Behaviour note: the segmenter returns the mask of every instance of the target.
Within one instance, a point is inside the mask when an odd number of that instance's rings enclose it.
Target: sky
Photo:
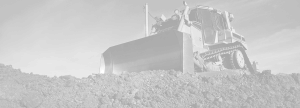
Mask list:
[[[173,13],[174,9],[183,9],[182,0],[80,0],[1,0],[0,2],[0,63],[11,65],[15,68],[20,69],[24,72],[51,76],[71,75],[77,77],[86,77],[91,74],[99,72],[100,58],[102,53],[111,46],[137,39],[144,37],[144,17],[143,4],[148,3],[150,13],[155,16],[159,16],[163,13],[166,17],[170,17]],[[221,10],[226,10],[233,14],[235,18],[232,24],[238,34],[244,35],[249,48],[247,52],[251,61],[257,61],[261,70],[271,69],[273,73],[300,73],[300,16],[299,12],[300,8],[300,0],[198,0],[187,0],[188,5],[191,7],[198,5],[206,5]],[[150,26],[154,23],[153,19],[149,18]]]

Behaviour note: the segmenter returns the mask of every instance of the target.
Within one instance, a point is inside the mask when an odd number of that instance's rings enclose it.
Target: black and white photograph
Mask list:
[[[0,0],[0,108],[300,108],[300,0],[294,0],[162,0]]]

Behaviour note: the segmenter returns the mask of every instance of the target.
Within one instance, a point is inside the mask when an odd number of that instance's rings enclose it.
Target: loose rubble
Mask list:
[[[300,91],[299,86],[300,74],[273,75],[267,72],[259,73],[255,75],[244,75],[226,76],[206,77],[195,74],[183,74],[177,71],[166,71],[162,70],[158,71],[145,71],[137,73],[129,73],[118,76],[105,74],[103,75],[92,75],[81,79],[71,76],[49,77],[40,75],[24,73],[19,70],[6,65],[0,64],[0,108],[238,108],[300,108]]]

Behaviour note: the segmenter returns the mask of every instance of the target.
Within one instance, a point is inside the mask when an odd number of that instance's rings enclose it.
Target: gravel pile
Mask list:
[[[299,87],[300,74],[274,75],[267,72],[261,73],[254,75],[243,75],[223,76],[205,77],[198,74],[183,74],[177,71],[146,71],[135,73],[124,74],[120,76],[112,75],[91,75],[88,77],[79,79],[72,76],[49,77],[45,76],[25,73],[6,65],[0,64],[0,108],[220,108],[255,108],[300,108],[300,91]]]

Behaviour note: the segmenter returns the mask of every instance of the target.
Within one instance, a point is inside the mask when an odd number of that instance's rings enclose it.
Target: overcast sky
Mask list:
[[[110,46],[115,45],[144,37],[144,20],[143,5],[148,2],[150,13],[157,16],[164,14],[167,18],[172,15],[174,9],[183,9],[182,0],[85,0],[0,0],[0,63],[11,65],[15,68],[19,68],[24,72],[46,75],[50,76],[71,75],[78,77],[85,77],[93,73],[98,73],[101,53],[105,51]],[[300,73],[300,13],[300,0],[186,0],[190,7],[198,5],[205,5],[213,7],[220,10],[225,10],[234,14],[235,18],[232,24],[238,33],[244,35],[248,44],[249,48],[247,52],[251,61],[258,61],[261,69],[271,69],[273,73]],[[152,18],[149,23],[153,23]]]

